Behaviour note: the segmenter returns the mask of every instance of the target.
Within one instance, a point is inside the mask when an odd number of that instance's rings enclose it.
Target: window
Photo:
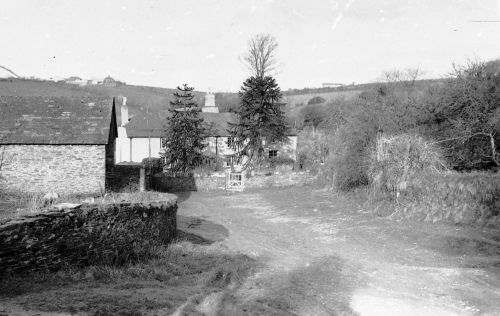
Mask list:
[[[276,150],[269,150],[269,158],[273,158],[278,156],[278,151]]]
[[[231,167],[232,163],[232,157],[228,156],[227,158],[226,156],[225,162],[225,166],[227,167]]]
[[[235,141],[234,137],[228,137],[227,140],[227,145],[228,147],[232,147],[234,145]]]

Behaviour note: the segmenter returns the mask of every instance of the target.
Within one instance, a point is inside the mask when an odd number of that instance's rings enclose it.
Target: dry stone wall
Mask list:
[[[225,173],[214,174],[210,176],[180,176],[176,177],[162,173],[154,174],[152,182],[154,190],[162,192],[204,191],[219,190],[224,190],[226,182]],[[265,188],[274,187],[301,186],[310,184],[316,182],[316,177],[311,176],[308,172],[285,172],[281,173],[266,175],[257,175],[250,177],[245,177],[244,184],[245,189],[250,188]]]
[[[60,211],[51,211],[11,220],[0,225],[0,276],[12,273],[21,273],[39,270],[55,270],[68,266],[81,266],[91,264],[119,264],[144,257],[152,247],[169,243],[176,235],[176,217],[177,205],[175,197],[167,195],[168,199],[158,202],[142,203],[96,204],[85,205],[75,209],[64,209]]]
[[[3,179],[1,184],[4,190],[11,191],[36,192],[43,192],[54,191],[60,193],[99,193],[105,189],[105,166],[106,156],[105,145],[5,145],[0,148],[4,154],[1,174]]]

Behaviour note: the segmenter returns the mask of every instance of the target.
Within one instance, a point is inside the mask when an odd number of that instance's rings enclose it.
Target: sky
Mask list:
[[[453,63],[462,64],[469,60],[488,60],[500,58],[500,0],[307,0],[171,0],[167,1],[143,0],[98,1],[48,0],[39,1],[3,0],[0,9],[0,34],[3,44],[0,50],[0,65],[9,68],[22,77],[58,78],[76,75],[86,79],[102,78],[108,75],[131,84],[173,88],[185,82],[201,91],[237,91],[250,73],[240,60],[246,49],[250,38],[259,33],[272,34],[279,44],[276,53],[279,68],[275,76],[282,89],[312,87],[319,87],[324,82],[335,82],[347,84],[372,82],[380,79],[384,71],[420,68],[424,78],[440,78],[450,73]]]

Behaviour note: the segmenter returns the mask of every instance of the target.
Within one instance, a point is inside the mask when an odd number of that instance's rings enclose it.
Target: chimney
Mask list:
[[[202,112],[219,113],[218,107],[216,106],[215,101],[215,95],[209,90],[207,94],[205,96],[205,103],[203,108],[202,106]]]
[[[128,123],[129,119],[128,112],[128,108],[126,104],[127,98],[125,97],[123,97],[123,102],[121,108],[121,126],[123,127]]]

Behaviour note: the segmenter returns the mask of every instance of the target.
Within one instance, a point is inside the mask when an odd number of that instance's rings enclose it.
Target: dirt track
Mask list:
[[[355,199],[325,191],[294,188],[229,194],[225,193],[194,193],[188,196],[181,196],[179,229],[217,241],[227,247],[255,258],[262,265],[256,273],[230,292],[215,294],[201,303],[205,314],[223,314],[232,315],[247,314],[350,315],[500,315],[500,234],[498,230],[423,223],[400,222],[372,216],[370,209],[364,208]]]

